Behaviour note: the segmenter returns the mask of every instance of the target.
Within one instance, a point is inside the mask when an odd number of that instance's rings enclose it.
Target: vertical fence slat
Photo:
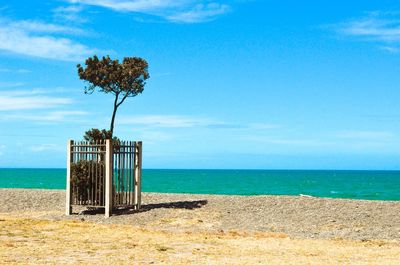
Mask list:
[[[135,174],[135,190],[134,205],[137,210],[139,210],[141,205],[141,170],[142,164],[141,158],[142,150],[142,143],[143,142],[139,141],[135,143],[135,164],[134,168]]]
[[[134,205],[133,204],[133,198],[135,182],[134,177],[134,161],[135,157],[134,152],[134,142],[131,142],[131,150],[130,154],[131,158],[130,165],[131,183],[131,193],[130,204]]]
[[[131,171],[131,150],[130,141],[127,142],[128,146],[127,161],[127,187],[128,185],[127,192],[127,204],[130,205],[130,199],[131,181],[132,176]]]
[[[112,208],[113,204],[112,199],[112,181],[113,183],[112,174],[112,168],[113,152],[112,148],[113,148],[111,140],[107,139],[106,141],[106,145],[105,166],[105,185],[105,194],[106,192],[105,201],[105,216],[109,218],[112,213]]]
[[[141,206],[141,194],[142,176],[142,141],[139,141],[138,144],[138,161],[139,159],[138,168],[138,174],[139,172],[138,181],[138,185],[137,183],[138,189],[138,202],[137,209],[139,210]]]
[[[106,191],[105,186],[106,188],[106,182],[105,184],[106,178],[106,174],[105,170],[106,164],[106,153],[104,153],[104,152],[99,155],[101,156],[100,159],[101,159],[103,163],[100,164],[100,171],[101,173],[97,176],[99,176],[97,179],[98,186],[98,190],[100,186],[101,187],[99,191],[98,192],[98,197],[99,205],[105,205]],[[105,151],[106,150],[105,141],[103,140],[102,139],[100,147],[101,146],[99,150]]]
[[[136,142],[133,142],[133,151],[132,149],[133,155],[133,179],[132,196],[132,203],[135,209],[137,208],[136,205],[137,200],[136,199],[136,167],[137,161],[136,146]]]
[[[124,194],[123,192],[124,197],[122,198],[123,202],[124,205],[128,204],[127,203],[126,195],[128,194],[127,190],[126,190],[128,186],[127,182],[128,176],[126,169],[127,169],[126,165],[126,158],[128,153],[127,152],[127,142],[125,142],[124,147],[124,154],[123,158],[124,160],[123,164],[122,169],[124,172]]]
[[[122,181],[121,166],[122,168],[121,161],[122,163],[121,158],[121,150],[118,154],[118,178],[119,182],[118,189],[118,205],[121,205],[121,195]]]
[[[72,149],[73,141],[71,140],[69,140],[67,146],[67,171],[66,190],[66,215],[70,215],[72,211],[71,202],[71,194],[72,196],[71,189],[71,169]]]

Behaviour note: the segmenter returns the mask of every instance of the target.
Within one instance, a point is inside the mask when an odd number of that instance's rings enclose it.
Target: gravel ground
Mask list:
[[[400,240],[400,202],[334,199],[316,198],[293,196],[232,196],[210,195],[176,194],[142,193],[142,208],[139,212],[131,211],[121,211],[109,218],[104,218],[103,214],[93,214],[65,216],[65,191],[57,190],[0,189],[0,214],[6,214],[55,220],[71,219],[101,223],[125,224],[171,231],[221,231],[237,230],[274,232],[287,234],[292,237],[305,238],[337,238],[361,240]],[[74,212],[81,210],[75,207]]]

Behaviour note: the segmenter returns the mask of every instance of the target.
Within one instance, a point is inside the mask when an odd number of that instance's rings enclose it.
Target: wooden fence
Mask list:
[[[142,163],[142,142],[126,141],[122,141],[113,145],[111,140],[91,142],[75,142],[71,140],[67,146],[67,176],[66,199],[66,215],[72,214],[72,207],[78,205],[93,208],[105,208],[105,214],[108,218],[112,213],[113,209],[123,207],[128,207],[136,209],[140,209],[141,203],[141,185]]]

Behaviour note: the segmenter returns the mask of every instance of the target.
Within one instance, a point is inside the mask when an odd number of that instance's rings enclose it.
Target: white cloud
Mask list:
[[[17,87],[25,85],[24,83],[20,82],[0,82],[0,87],[6,87],[8,88],[13,87]]]
[[[57,36],[59,34],[81,34],[83,30],[57,25],[25,20],[19,21],[7,21],[1,18],[0,23],[0,50],[5,50],[13,53],[48,59],[71,61],[80,61],[87,56],[92,55],[95,51],[82,44],[76,42],[71,39]]]
[[[263,130],[274,129],[281,128],[281,126],[280,125],[265,123],[252,123],[247,126],[251,129],[259,130]]]
[[[0,156],[4,155],[4,152],[3,152],[6,146],[4,145],[0,145]]]
[[[21,91],[12,91],[10,92],[6,91],[2,91],[0,98],[0,111],[12,111],[19,110],[40,109],[44,109],[56,107],[60,105],[65,105],[73,103],[70,98],[60,97],[53,97],[41,95],[41,93],[36,91],[25,91],[19,90]]]
[[[342,28],[339,29],[340,32],[346,35],[354,36],[359,37],[365,37],[368,39],[380,40],[385,41],[396,41],[400,40],[400,24],[398,20],[390,20],[375,18],[364,18],[364,19],[352,21],[347,23],[344,23]]]
[[[62,98],[46,97],[45,96],[30,98],[32,97],[20,97],[16,98],[5,96],[0,96],[0,111],[18,110],[35,109],[51,108],[56,106],[68,104],[72,103],[71,99],[66,98]]]
[[[139,138],[147,144],[155,144],[161,142],[169,141],[173,139],[174,137],[174,135],[167,133],[159,131],[147,130],[143,131],[141,131],[140,134]]]
[[[83,10],[83,6],[79,5],[73,5],[71,6],[65,6],[61,7],[61,6],[54,9],[53,8],[53,12],[67,12],[78,13],[82,11]]]
[[[172,15],[167,17],[168,20],[176,22],[189,23],[195,23],[209,21],[213,20],[219,15],[226,13],[230,10],[230,7],[226,5],[214,3],[204,5],[206,4],[200,4],[196,5],[193,9]]]
[[[44,122],[57,122],[66,121],[71,122],[69,121],[80,122],[80,118],[85,116],[89,114],[88,112],[82,111],[77,111],[71,110],[73,111],[54,111],[41,113],[37,113],[33,115],[31,114],[15,114],[5,115],[4,114],[3,119],[16,121],[21,120],[25,121]]]
[[[74,34],[72,35],[76,34],[80,35],[85,33],[82,29],[59,25],[48,23],[44,23],[39,21],[29,20],[22,20],[20,21],[15,21],[8,23],[8,27],[18,30],[33,33],[53,33]]]
[[[394,136],[394,134],[390,132],[384,131],[364,131],[351,130],[347,131],[342,131],[337,133],[336,136],[340,138],[346,139],[371,140],[383,140],[392,139]]]
[[[40,144],[38,145],[33,145],[29,147],[29,150],[33,152],[37,152],[54,151],[59,151],[63,150],[63,147],[58,146],[60,145],[52,144]]]
[[[120,12],[134,12],[153,15],[161,17],[172,22],[189,23],[196,23],[210,21],[214,19],[218,16],[226,13],[231,9],[228,5],[215,2],[211,2],[203,0],[157,0],[125,0],[121,1],[115,0],[69,0],[70,3],[77,4],[81,4],[104,7]]]
[[[390,53],[399,53],[399,47],[397,47],[400,43],[400,20],[399,13],[393,12],[372,12],[367,15],[368,16],[329,26],[343,36],[355,38],[356,39],[362,41],[376,42],[380,44],[379,48]]]
[[[296,139],[280,138],[268,136],[262,136],[250,135],[252,136],[247,136],[243,137],[243,140],[250,141],[250,142],[263,143],[276,145],[293,146],[325,146],[331,144],[327,142],[321,142],[320,140],[312,139]]]
[[[1,94],[4,95],[10,96],[11,97],[24,96],[39,95],[48,94],[52,92],[53,91],[37,88],[33,89],[27,90],[1,90]],[[18,86],[20,86],[24,85],[22,82],[21,85]],[[1,84],[0,86],[1,88]]]
[[[16,69],[4,68],[0,68],[0,72],[7,73],[17,73],[21,74],[30,73],[33,71],[29,71],[31,70],[20,68],[22,69]]]
[[[70,0],[71,3],[77,3],[89,5],[99,6],[109,8],[117,11],[132,12],[147,12],[162,9],[174,7],[179,7],[191,1],[179,0],[133,0],[129,1],[109,0]]]
[[[216,123],[210,119],[202,118],[197,118],[188,116],[170,115],[138,115],[136,116],[126,117],[122,117],[118,119],[118,123],[122,125],[134,124],[139,125],[159,127],[172,128],[185,128],[199,126],[205,126]]]
[[[14,72],[23,74],[30,73],[33,71],[27,69],[18,69]]]
[[[391,46],[383,46],[379,47],[380,49],[389,53],[396,54],[400,52],[400,48]]]
[[[0,100],[0,121],[28,121],[42,123],[71,122],[77,123],[78,122],[88,122],[84,119],[89,113],[85,111],[77,110],[56,110],[61,107],[65,109],[65,106],[72,104],[73,100],[67,97],[51,96],[51,93],[58,92],[58,89],[49,90],[37,89],[33,89],[30,90],[1,91]],[[33,112],[29,110],[36,110]]]
[[[253,123],[245,124],[231,123],[217,120],[213,118],[193,116],[183,115],[136,115],[134,116],[123,116],[120,118],[118,118],[118,124],[123,125],[134,125],[150,127],[167,128],[186,128],[201,127],[213,130],[241,130],[262,131],[279,128],[281,127],[279,125],[263,123]]]
[[[58,7],[52,10],[54,18],[58,20],[62,20],[74,23],[83,23],[87,21],[87,19],[79,13],[83,10],[83,6],[79,5],[72,5],[70,6],[64,6]]]

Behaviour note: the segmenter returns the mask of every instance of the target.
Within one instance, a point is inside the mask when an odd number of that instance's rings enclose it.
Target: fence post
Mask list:
[[[112,190],[113,182],[112,184],[113,166],[113,149],[112,140],[108,139],[106,141],[105,168],[105,217],[110,217],[112,213],[113,201],[112,194]]]
[[[67,170],[66,175],[67,173],[66,180],[66,215],[71,215],[72,210],[71,203],[71,172],[72,152],[72,146],[74,142],[72,140],[68,140],[67,145]]]
[[[139,142],[135,142],[135,156],[136,156],[134,168],[135,187],[135,191],[134,204],[136,209],[139,210],[141,205],[141,187],[142,167],[142,141],[137,141]]]

